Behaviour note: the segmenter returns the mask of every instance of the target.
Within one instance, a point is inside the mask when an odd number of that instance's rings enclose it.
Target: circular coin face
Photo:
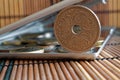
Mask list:
[[[83,6],[73,5],[75,6],[71,6],[64,9],[57,15],[54,26],[54,32],[57,39],[61,46],[70,51],[75,52],[82,52],[88,50],[95,44],[99,37],[100,33],[100,23],[97,17],[92,10],[89,9]]]

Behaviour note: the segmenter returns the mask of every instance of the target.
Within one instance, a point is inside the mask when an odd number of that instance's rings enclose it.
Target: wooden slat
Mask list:
[[[11,61],[7,60],[4,65],[5,65],[2,70],[0,74],[0,80],[3,80],[5,75],[8,68],[8,66],[10,62]]]
[[[10,13],[9,15],[10,11],[9,4],[9,0],[4,0],[4,4],[5,12],[5,18],[6,16],[5,21],[5,25],[11,24],[10,23],[9,17],[10,19]]]
[[[19,0],[14,0],[14,10],[15,16],[19,16],[20,15],[19,12],[20,14],[19,7]],[[19,17],[15,17],[15,21],[18,21],[20,18]]]
[[[24,15],[26,16],[30,14],[30,9],[29,11],[30,7],[30,3],[28,2],[31,0],[24,0],[24,7],[23,5],[24,9]]]
[[[12,60],[11,60],[6,72],[4,79],[5,80],[9,80],[11,75],[11,72],[13,68],[13,66],[12,66],[14,61]]]
[[[108,15],[109,15],[109,25],[113,26],[113,19],[112,21],[113,16],[110,12]],[[113,3],[112,5],[113,0],[109,0],[109,11],[112,11],[113,9]]]
[[[10,21],[12,24],[15,20],[14,17],[15,19],[14,7],[14,0],[9,0],[10,13]]]
[[[113,25],[117,26],[117,12],[116,12],[112,14],[113,16]],[[112,5],[113,3],[113,10],[117,11],[117,3],[118,5],[117,0],[116,0],[114,1],[113,1]]]
[[[34,67],[34,74],[35,78],[34,79],[36,80],[40,80],[40,76],[38,64],[37,60],[34,60],[34,64],[35,62]]]
[[[22,80],[28,80],[28,61],[26,60],[25,59],[24,63],[22,75]]]
[[[24,17],[24,6],[23,2],[25,2],[23,0],[19,0],[18,4],[19,2],[19,13],[20,19]]]
[[[47,79],[45,73],[45,69],[42,61],[39,61],[39,67],[41,80],[46,80]]]
[[[49,65],[49,64],[45,59],[44,63],[45,71],[47,79],[48,80],[48,79],[51,80],[53,79],[51,71]]]
[[[0,7],[0,18],[1,16],[0,21],[1,25],[0,26],[1,27],[5,26],[5,19],[3,18],[5,15],[4,2],[4,0],[0,0],[0,4],[1,2]]]
[[[78,80],[80,78],[78,76],[72,67],[69,62],[65,61],[65,65],[67,68],[73,79],[74,80]],[[81,77],[82,79],[82,76]]]
[[[18,66],[16,75],[15,80],[21,80],[22,79],[22,75],[23,65],[23,61],[21,59],[19,62],[20,65]]]
[[[31,60],[30,59],[29,64],[28,75],[28,79],[30,80],[34,80],[34,76],[33,65],[33,61]]]
[[[120,19],[120,11],[118,14],[117,22],[118,20],[118,27],[120,27],[120,21],[119,23]],[[118,10],[120,10],[120,5],[118,4],[117,4],[118,8]],[[120,0],[119,0],[116,2],[119,3],[120,3]]]
[[[66,80],[66,78],[58,62],[55,62],[55,67],[58,74],[60,80]]]
[[[56,70],[54,64],[50,61],[49,60],[51,72],[53,77],[53,80],[59,80],[59,78]]]
[[[73,79],[67,68],[63,62],[62,61],[60,62],[59,63],[64,74],[67,80],[73,80]]]
[[[17,59],[14,63],[14,65],[11,73],[10,80],[15,80],[16,75],[17,71],[17,66],[18,68],[17,64],[18,66],[18,62]]]

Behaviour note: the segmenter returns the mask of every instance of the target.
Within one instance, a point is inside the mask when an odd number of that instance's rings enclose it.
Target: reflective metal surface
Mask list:
[[[53,27],[55,18],[58,13],[58,11],[51,14],[36,20],[34,20],[29,23],[22,26],[21,26],[9,31],[10,27],[6,28],[8,30],[2,29],[0,31],[4,30],[5,31],[1,32],[0,39],[0,58],[7,58],[24,59],[38,59],[36,58],[43,59],[60,59],[64,58],[77,59],[95,59],[100,53],[100,52],[103,48],[112,35],[115,30],[114,28],[107,30],[105,30],[103,29],[102,33],[107,32],[106,36],[101,36],[100,40],[98,40],[94,46],[89,50],[80,54],[71,53],[71,52],[64,49],[58,42],[55,37]],[[8,31],[5,33],[3,32]],[[14,27],[15,26],[11,27],[14,28]],[[5,34],[2,34],[3,33]]]

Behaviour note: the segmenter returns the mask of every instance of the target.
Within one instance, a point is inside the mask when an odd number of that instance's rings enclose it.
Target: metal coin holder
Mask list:
[[[71,52],[62,47],[57,40],[54,33],[54,29],[53,28],[56,17],[60,11],[66,7],[73,5],[78,5],[83,1],[81,0],[64,0],[54,5],[40,11],[27,17],[5,27],[0,29],[0,58],[17,59],[85,59],[89,60],[88,59],[92,60],[97,58],[106,44],[109,40],[115,31],[117,29],[113,28],[106,28],[102,27],[101,30],[101,34],[99,39],[92,48],[87,51],[79,53],[81,54],[75,52]],[[91,3],[87,3],[83,5],[86,6],[91,6]],[[102,0],[98,0],[98,2],[104,1]],[[92,6],[94,2],[95,1],[97,0],[93,0]]]

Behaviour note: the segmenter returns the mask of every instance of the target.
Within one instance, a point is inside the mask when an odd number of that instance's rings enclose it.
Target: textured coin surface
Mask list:
[[[57,39],[61,46],[70,51],[75,52],[83,52],[88,50],[95,44],[99,37],[101,28],[100,23],[97,17],[92,10],[89,9],[83,6],[74,5],[76,6],[71,6],[64,9],[57,15],[54,26],[54,32]]]

